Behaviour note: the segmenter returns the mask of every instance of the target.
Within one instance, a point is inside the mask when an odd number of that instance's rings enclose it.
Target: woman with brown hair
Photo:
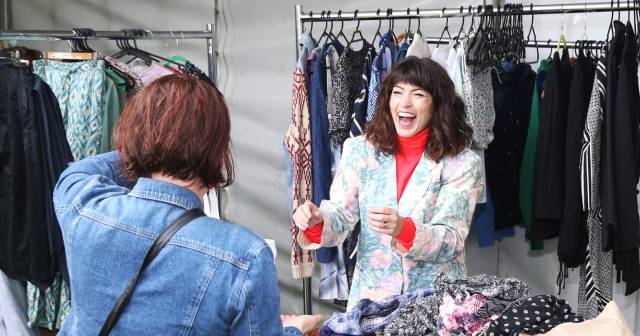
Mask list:
[[[453,83],[444,69],[434,61],[409,57],[393,67],[384,80],[377,99],[375,115],[362,136],[349,139],[344,143],[342,157],[330,191],[330,199],[322,202],[319,208],[309,201],[294,210],[293,220],[300,229],[298,240],[305,249],[340,245],[358,221],[362,224],[358,242],[356,266],[347,309],[352,309],[361,298],[377,300],[390,296],[429,287],[440,272],[455,278],[466,276],[464,245],[477,199],[483,187],[480,176],[481,159],[469,149],[473,129],[465,122],[465,110],[463,100],[456,94]]]
[[[229,185],[233,180],[233,166],[230,151],[230,118],[223,96],[213,85],[187,75],[171,75],[156,80],[134,97],[125,108],[114,134],[116,151],[88,158],[73,164],[63,172],[54,192],[55,209],[63,234],[69,268],[72,308],[58,335],[105,335],[109,333],[124,335],[300,335],[321,321],[322,316],[283,316],[281,322],[278,286],[272,252],[263,239],[245,228],[207,217],[202,212],[204,194],[211,188]],[[144,270],[140,265],[153,253],[147,253],[158,241],[166,244]],[[184,224],[173,236],[163,240],[165,229],[180,221]],[[133,284],[130,299],[120,301],[122,295]],[[115,311],[126,304],[119,318]],[[130,279],[141,269],[137,282]]]

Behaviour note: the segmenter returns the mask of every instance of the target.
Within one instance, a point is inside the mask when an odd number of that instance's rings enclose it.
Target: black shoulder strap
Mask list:
[[[129,302],[134,288],[141,275],[146,268],[158,254],[176,232],[189,222],[197,218],[205,215],[201,209],[197,208],[188,211],[183,214],[160,233],[147,253],[145,258],[140,268],[131,280],[115,304],[108,316],[98,336],[107,336],[113,327],[114,327],[123,311]]]

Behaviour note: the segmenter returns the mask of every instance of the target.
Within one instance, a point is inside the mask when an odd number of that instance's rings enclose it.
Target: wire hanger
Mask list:
[[[358,19],[356,28],[353,32],[351,38],[347,44],[347,48],[351,48],[351,44],[359,42],[363,42],[363,46],[367,44],[367,43],[360,30],[360,25],[361,21],[362,20]],[[354,18],[357,18],[358,13],[358,9],[357,8],[354,12]],[[357,33],[359,35],[357,39],[355,37]]]
[[[328,20],[326,20],[324,29],[321,35],[318,40],[318,46],[322,46],[322,39],[325,38],[325,43],[327,43],[329,38],[329,35],[327,31],[328,27]],[[321,19],[324,19],[327,13],[324,9],[321,13]]]
[[[611,13],[610,24],[607,32],[607,36],[606,38],[607,42],[611,40],[610,39],[611,34],[615,33],[614,30],[613,24],[614,18],[614,11],[611,11]],[[611,6],[613,9],[614,4],[614,0],[612,0],[611,2]]]
[[[551,39],[548,39],[547,44],[548,49],[549,47],[549,54],[547,58],[550,62],[552,59],[553,48],[551,43]]]
[[[467,36],[469,36],[473,33],[475,21],[476,12],[475,14],[472,10],[472,6],[469,6],[468,10],[471,15],[471,24],[469,28],[469,31],[467,32]]]
[[[348,45],[350,41],[346,36],[343,31],[344,27],[344,20],[341,20],[342,10],[339,10],[338,13],[338,18],[340,18],[341,25],[340,30],[337,35],[335,41],[339,43],[339,38],[342,37],[344,41],[344,45]]]
[[[533,38],[535,46],[536,54],[536,60],[532,62],[529,63],[532,64],[538,63],[539,59],[539,48],[537,44],[537,37],[534,26],[534,20],[533,5],[531,2],[530,6],[531,16],[531,23],[530,28],[528,32],[526,40],[526,45],[524,46],[528,45],[531,40],[531,34],[533,34]]]
[[[411,30],[411,21],[412,21],[411,17],[408,17],[408,24],[407,28],[405,32],[405,38],[408,43],[411,43],[413,39],[413,34]],[[410,8],[407,8],[406,13],[407,16],[410,16]]]
[[[440,44],[445,32],[447,33],[450,42],[451,38],[451,37],[448,26],[449,17],[447,15],[444,28],[439,39],[438,40],[436,48],[437,46],[438,48]],[[445,13],[446,7],[445,7],[442,9],[441,16],[445,16]]]
[[[395,24],[395,20],[396,19],[392,18],[393,10],[392,8],[388,8],[387,11],[387,16],[389,21],[388,32],[391,35],[393,43],[398,44],[398,39],[394,32]]]
[[[420,14],[420,9],[418,6],[416,9],[416,13],[418,16],[418,27],[416,31],[421,37],[422,35],[422,33],[420,29],[421,23],[421,17],[419,16]]]
[[[329,18],[330,22],[330,26],[328,34],[328,40],[331,40],[331,44],[332,43],[337,41],[337,37],[333,32],[334,22],[335,21],[331,20],[331,13],[330,9],[327,13],[327,18]]]
[[[376,39],[379,37],[382,41],[382,36],[380,31],[382,22],[382,20],[380,17],[380,11],[381,11],[378,7],[376,14],[377,12],[378,20],[378,26],[372,42],[373,45],[375,46]]]
[[[310,22],[310,28],[308,34],[311,39],[314,40],[313,35],[312,36],[314,21],[312,20]],[[311,19],[314,19],[313,18],[313,11],[310,11],[309,15]]]
[[[566,49],[567,45],[566,40],[564,34],[565,14],[564,9],[564,4],[562,4],[561,7],[561,34],[560,34],[556,49],[556,52],[560,53],[560,48],[561,46]]]
[[[459,45],[460,39],[463,33],[465,21],[465,16],[462,16],[462,21],[460,28],[457,35],[455,39],[456,41],[455,45],[456,47]],[[464,10],[464,8],[462,5],[460,8],[460,14],[462,15]]]

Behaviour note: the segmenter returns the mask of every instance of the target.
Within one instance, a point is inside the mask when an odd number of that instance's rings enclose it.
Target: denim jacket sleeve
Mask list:
[[[57,212],[62,213],[66,209],[75,204],[84,203],[107,192],[126,192],[125,188],[129,187],[133,184],[121,175],[121,164],[119,154],[115,151],[110,152],[86,158],[82,160],[71,164],[61,175],[55,187],[53,195],[54,205]]]
[[[257,252],[246,273],[242,289],[235,305],[236,314],[231,326],[231,335],[254,336],[269,335],[303,336],[300,330],[294,327],[283,327],[280,317],[280,299],[275,266],[270,248],[264,243],[260,243],[254,248]]]

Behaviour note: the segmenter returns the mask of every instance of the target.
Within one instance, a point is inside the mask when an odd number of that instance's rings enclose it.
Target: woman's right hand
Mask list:
[[[306,231],[307,229],[316,225],[323,222],[323,218],[317,206],[309,201],[307,201],[301,205],[297,208],[295,210],[292,217],[295,225],[302,231]]]

